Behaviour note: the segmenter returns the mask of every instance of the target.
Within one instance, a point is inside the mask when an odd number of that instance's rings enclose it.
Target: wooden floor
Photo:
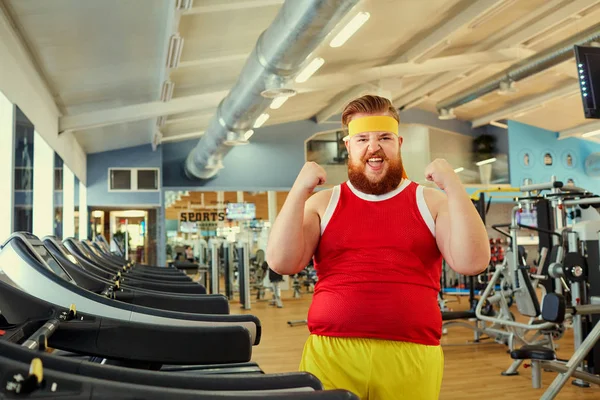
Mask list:
[[[508,399],[512,400],[539,399],[554,377],[555,373],[543,372],[543,389],[535,389],[531,388],[531,369],[520,367],[520,375],[510,377],[500,376],[502,372],[512,363],[505,346],[488,340],[481,344],[470,344],[473,338],[473,332],[467,328],[452,327],[443,339],[443,344],[445,359],[445,371],[440,399]],[[251,311],[241,310],[238,301],[231,302],[231,314],[249,313],[257,316],[261,321],[263,332],[261,343],[254,347],[253,361],[257,362],[266,373],[292,372],[297,371],[304,343],[309,334],[306,326],[288,327],[287,320],[305,320],[311,299],[311,294],[303,294],[301,299],[293,299],[291,291],[284,291],[282,295],[285,308],[279,309],[270,305],[268,301],[253,302]],[[573,386],[568,382],[556,399],[600,399],[600,387],[582,388]],[[572,334],[569,330],[559,342],[560,346],[557,356],[567,360],[573,352]],[[462,306],[451,302],[452,307],[458,310]]]

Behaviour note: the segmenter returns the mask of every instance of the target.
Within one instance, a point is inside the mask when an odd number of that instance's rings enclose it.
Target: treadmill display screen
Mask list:
[[[78,260],[74,257],[62,243],[54,243],[57,247],[60,253],[72,263],[76,265],[80,265]]]
[[[66,281],[73,282],[71,277],[60,265],[56,260],[47,250],[44,246],[34,245],[33,248],[37,253],[46,263],[54,273]]]

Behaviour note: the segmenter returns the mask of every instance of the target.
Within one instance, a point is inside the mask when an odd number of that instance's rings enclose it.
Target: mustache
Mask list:
[[[381,148],[375,152],[365,155],[361,160],[365,162],[369,159],[375,157],[382,158],[384,161],[389,159],[387,157]]]

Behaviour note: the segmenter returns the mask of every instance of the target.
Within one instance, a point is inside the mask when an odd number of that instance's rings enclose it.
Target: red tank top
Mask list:
[[[429,345],[439,345],[441,336],[441,313],[437,302],[442,266],[442,257],[436,243],[434,222],[423,196],[423,187],[405,179],[395,191],[379,196],[367,195],[357,190],[348,181],[334,188],[329,204],[321,222],[321,238],[314,256],[314,262],[318,278],[308,317],[308,326],[311,333],[326,336],[374,338],[412,342]]]

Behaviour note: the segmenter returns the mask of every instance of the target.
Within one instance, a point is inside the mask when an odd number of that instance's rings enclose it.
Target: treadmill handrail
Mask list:
[[[199,325],[203,324],[210,325],[238,325],[251,326],[250,332],[253,342],[256,346],[260,342],[261,332],[260,320],[256,316],[244,314],[232,315],[195,314],[173,311],[161,310],[119,302],[91,292],[61,278],[38,261],[38,257],[31,257],[35,251],[25,244],[23,238],[15,235],[12,240],[17,239],[12,247],[26,264],[45,277],[54,284],[84,299],[88,302],[98,304],[130,314],[128,320],[136,321],[140,317],[155,317],[157,321],[152,321],[157,325],[174,324],[179,321],[183,325]],[[70,301],[67,299],[60,299],[64,301]],[[118,317],[110,317],[116,319]]]

